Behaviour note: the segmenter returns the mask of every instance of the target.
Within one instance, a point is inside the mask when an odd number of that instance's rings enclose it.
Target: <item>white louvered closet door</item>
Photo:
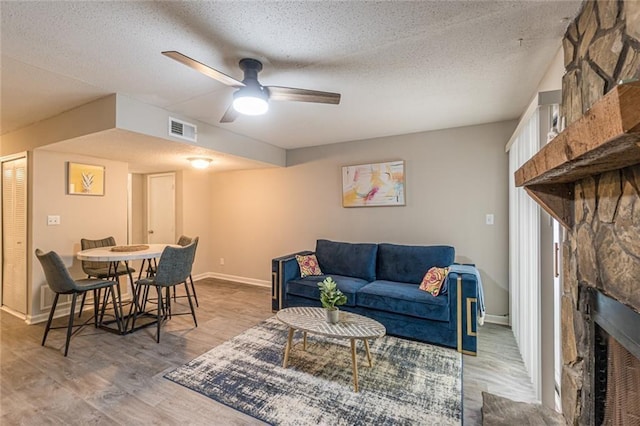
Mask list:
[[[26,158],[24,157],[2,163],[2,242],[3,246],[2,265],[2,305],[20,314],[27,314],[26,258],[27,254],[27,180]]]

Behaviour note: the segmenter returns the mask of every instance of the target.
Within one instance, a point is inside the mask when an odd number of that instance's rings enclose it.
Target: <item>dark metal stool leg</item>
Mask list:
[[[189,286],[187,282],[186,281],[184,282],[188,300],[190,307],[195,326],[197,327],[197,321],[196,319],[194,307],[192,302],[189,290]]]
[[[120,317],[118,313],[117,304],[115,297],[115,292],[114,294],[113,286],[111,286],[106,292],[110,292],[111,294],[112,302],[114,310],[114,314],[116,319],[116,323],[119,331],[124,334],[125,332],[126,334],[126,329],[128,321],[124,324],[124,319]],[[134,318],[135,320],[135,315]]]
[[[99,298],[98,294],[100,289],[95,289],[93,290],[94,308],[94,327],[97,328],[98,326],[99,306]]]
[[[161,288],[160,286],[156,286],[157,295],[158,299],[157,322],[157,333],[156,340],[158,344],[160,340],[161,316],[161,311],[163,311],[164,310],[163,305],[163,296],[161,292]]]
[[[171,287],[166,287],[166,296],[165,313],[165,317],[168,317],[170,320],[172,316],[171,308],[172,310],[171,303]],[[175,287],[174,285],[174,289],[175,291]]]
[[[196,303],[196,307],[199,307],[199,304],[195,288],[193,278],[192,280],[192,275],[190,275],[189,278],[193,294]]]
[[[49,330],[50,330],[52,321],[57,304],[59,296],[59,294],[55,293],[54,299],[48,319],[45,329],[44,335],[43,338],[41,345],[44,346]]]
[[[67,329],[67,334],[66,339],[64,356],[66,357],[68,353],[68,350],[73,327],[73,320],[75,309],[76,302],[77,298],[77,293],[73,293],[72,298],[71,309],[70,307],[69,321]]]
[[[82,297],[80,306],[80,310],[78,316],[78,318],[82,318],[81,317],[83,310],[85,302],[86,296],[86,292],[82,294]]]
[[[142,293],[142,298],[140,302],[141,310],[142,311],[137,311],[137,307],[135,305],[134,308],[134,313],[132,317],[132,323],[131,330],[135,330],[135,322],[137,317],[139,313],[143,313],[146,305],[146,295],[144,291],[144,289]],[[137,298],[139,294],[140,296],[141,285],[136,283],[135,292]],[[147,287],[149,286],[144,286]]]

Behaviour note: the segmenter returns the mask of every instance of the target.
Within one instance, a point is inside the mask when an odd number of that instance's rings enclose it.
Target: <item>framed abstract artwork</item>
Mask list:
[[[80,195],[103,196],[105,189],[105,166],[92,165],[68,162],[67,165],[67,193],[71,195]]]
[[[342,199],[343,207],[397,206],[405,206],[405,173],[403,160],[347,166],[342,166]]]

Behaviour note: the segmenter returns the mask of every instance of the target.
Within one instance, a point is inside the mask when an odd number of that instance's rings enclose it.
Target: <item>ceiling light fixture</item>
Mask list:
[[[210,165],[213,160],[209,158],[190,158],[188,159],[190,162],[192,167],[196,168],[197,169],[205,169]]]
[[[263,88],[256,80],[255,84],[247,84],[247,86],[241,88],[234,93],[233,108],[238,112],[245,115],[261,115],[266,113],[269,109],[268,100],[268,95]]]

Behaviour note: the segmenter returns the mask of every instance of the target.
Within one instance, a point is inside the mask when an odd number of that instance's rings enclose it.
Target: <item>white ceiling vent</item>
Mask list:
[[[196,125],[189,123],[170,117],[169,118],[169,135],[182,139],[194,142],[198,141],[197,140],[197,129]]]

